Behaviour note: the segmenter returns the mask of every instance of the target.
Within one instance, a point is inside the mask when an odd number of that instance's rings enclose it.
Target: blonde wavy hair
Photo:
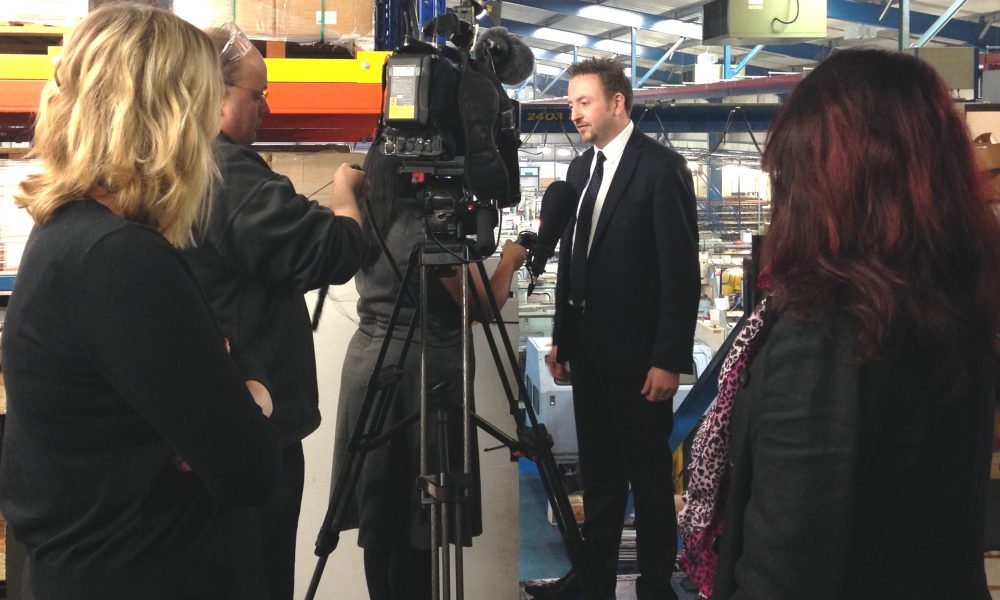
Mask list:
[[[59,207],[103,188],[111,195],[110,208],[128,220],[148,225],[161,233],[172,244],[179,247],[191,242],[193,222],[206,214],[212,186],[218,174],[212,154],[212,143],[219,130],[223,86],[218,59],[208,35],[171,13],[144,5],[116,4],[95,10],[76,27],[67,41],[52,80],[44,87],[34,134],[34,148],[30,155],[41,163],[41,171],[23,181],[16,198],[38,224],[44,224]]]

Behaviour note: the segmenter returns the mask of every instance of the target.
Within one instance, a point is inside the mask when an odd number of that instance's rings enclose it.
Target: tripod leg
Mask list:
[[[398,323],[401,306],[416,267],[418,256],[415,247],[411,252],[401,287],[396,299],[379,353],[367,385],[365,394],[351,438],[347,445],[349,451],[333,487],[327,511],[316,541],[315,550],[318,559],[305,599],[313,600],[329,556],[338,545],[349,492],[355,488],[370,447],[362,447],[362,441],[369,440],[382,429],[399,378],[387,386],[380,380],[392,335]],[[396,373],[400,372],[405,360],[408,347],[412,340],[415,323],[412,319],[396,367]]]
[[[450,549],[451,545],[450,520],[451,507],[449,501],[440,503],[441,553],[442,596],[443,600],[451,600],[451,575],[450,570],[451,564]],[[450,474],[450,461],[448,437],[448,418],[446,412],[447,408],[438,408],[437,432],[438,436],[438,471],[446,476]],[[451,482],[442,479],[440,483],[444,484]]]
[[[546,494],[555,516],[573,569],[580,576],[585,597],[591,600],[599,600],[600,596],[591,559],[569,503],[568,494],[551,451],[551,442],[538,444],[536,461]],[[472,295],[479,306],[480,314],[491,314],[493,322],[498,323],[498,332],[504,345],[508,360],[516,381],[520,398],[527,399],[528,395],[522,374],[518,368],[516,357],[509,337],[503,325],[499,307],[489,285],[483,285],[492,311],[484,312],[478,294],[474,289]],[[493,333],[488,324],[484,322],[484,332],[508,400],[510,411],[519,429],[525,427],[524,419],[519,410],[513,392],[503,370],[502,363]],[[540,431],[537,419],[529,402],[525,401],[525,411],[533,428]],[[484,265],[479,261],[477,265],[483,282],[489,281]]]

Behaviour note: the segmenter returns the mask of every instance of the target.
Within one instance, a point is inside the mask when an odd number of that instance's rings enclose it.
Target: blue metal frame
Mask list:
[[[660,123],[666,133],[721,133],[734,106],[730,104],[665,104],[648,106],[648,111],[654,115],[643,115],[647,108],[640,98],[635,100],[631,115],[633,121],[643,117],[639,124],[640,130],[647,133],[661,133]],[[520,105],[520,128],[523,133],[551,133],[576,132],[570,119],[568,106],[560,103],[533,103]],[[741,106],[753,131],[766,131],[780,107],[777,103]],[[745,127],[741,117],[731,125],[731,130],[743,131]]]
[[[802,77],[795,78],[781,77],[769,77],[740,80],[741,85],[731,86],[720,84],[701,84],[669,87],[661,93],[654,88],[638,88],[635,98],[636,103],[648,102],[658,100],[668,101],[692,99],[719,99],[727,97],[772,94],[777,96],[784,102],[784,96],[791,91]],[[562,81],[552,87],[550,94],[557,97],[566,95],[566,83]],[[546,86],[551,77],[543,74],[538,74],[535,80]]]
[[[920,37],[911,47],[920,48],[925,46],[927,42],[937,35],[946,24],[953,18],[955,14],[968,0],[955,0],[939,17]]]
[[[556,63],[561,66],[567,66],[575,63],[579,61],[579,57],[575,47],[573,57],[571,61],[567,62],[566,57],[561,55],[569,53],[559,53],[549,50],[532,47],[531,49],[537,61],[538,60],[543,60]],[[654,66],[657,70],[663,64],[670,53],[669,49]],[[656,74],[655,69],[650,69],[639,83],[639,84]],[[668,80],[652,77],[654,82],[663,84],[668,83]],[[543,77],[549,77],[546,75],[539,75]],[[667,75],[667,73],[662,74]]]
[[[902,52],[909,43],[911,24],[911,19],[910,0],[900,0],[900,7],[899,11],[900,17],[900,21],[898,35],[898,49]],[[880,18],[884,20],[885,14],[885,10]]]
[[[879,18],[883,6],[862,2],[856,2],[849,0],[827,0],[827,12],[828,18],[884,27],[900,28],[902,12],[909,12],[909,30],[914,33],[923,33],[932,27],[938,16],[914,11],[902,11],[891,7],[880,23]],[[979,35],[983,28],[981,23],[956,19],[952,19],[944,25],[938,35],[948,39],[962,42],[968,45],[983,48],[988,45],[1000,45],[1000,27],[991,26],[984,37],[980,40]],[[909,0],[901,0],[901,4],[909,5]]]
[[[630,82],[633,89],[637,87],[637,29],[634,27],[630,27],[630,43],[631,47],[630,58]]]
[[[671,57],[672,57],[677,48],[684,39],[679,39],[675,44],[662,55],[638,81],[633,83],[633,88],[642,87],[654,72],[658,71],[665,61]]]
[[[405,27],[403,3],[409,0],[383,0],[375,3],[375,13],[374,44],[376,50],[385,51],[393,51],[402,44],[405,33]]]
[[[504,0],[504,4],[514,4],[522,6],[556,12],[568,15],[583,17],[580,13],[582,9],[599,5],[599,3],[583,2],[576,0]],[[639,12],[634,10],[618,9],[636,16],[641,19],[641,23],[636,26],[641,29],[653,30],[655,24],[668,18],[649,13]]]
[[[731,66],[732,62],[731,53],[731,46],[727,45],[724,49],[723,79],[727,80],[732,79],[748,65],[749,61],[753,59],[764,47],[764,45],[757,45],[746,54],[737,65]]]
[[[446,0],[418,0],[418,5],[417,9],[418,15],[418,21],[421,28],[425,27],[429,23],[435,18],[446,13]]]
[[[515,4],[579,17],[582,9],[595,6],[595,4],[576,0],[503,0],[509,4]],[[809,60],[822,60],[826,55],[826,50],[818,45],[802,43],[803,44],[781,45],[770,46],[765,50],[771,53]],[[660,21],[671,18],[648,13],[629,10],[625,11],[633,14],[641,19],[641,23],[636,26],[640,29],[653,30],[653,26]],[[701,44],[699,39],[692,39],[684,43],[689,46]]]
[[[828,0],[827,5],[828,18],[864,24],[900,28],[900,10],[891,8],[884,19],[879,18],[883,8],[880,4],[873,4],[848,0]],[[978,36],[983,26],[978,22],[953,19],[942,29],[939,35],[946,38],[962,42],[972,46],[1000,45],[1000,27],[992,26],[981,41]],[[578,16],[581,9],[595,4],[578,0],[505,0],[506,3],[513,4]],[[907,30],[912,29],[916,33],[922,33],[929,29],[939,16],[911,11]],[[769,46],[765,51],[813,60],[821,60],[824,56],[798,56],[799,52],[808,52],[808,48],[814,44],[801,44],[792,46]],[[637,27],[650,30],[655,23],[668,17],[629,10],[643,20]],[[908,5],[910,0],[900,0]]]
[[[504,19],[504,25],[510,32],[523,38],[531,38],[539,27],[538,25]],[[661,48],[655,48],[636,44],[635,49],[637,58],[642,58],[647,60],[656,61],[663,57],[666,52]],[[674,65],[685,66],[695,65],[696,59],[695,55],[678,51],[663,61]],[[584,47],[593,48],[598,48],[597,44],[605,38],[583,35]],[[763,68],[748,66],[747,75],[768,75],[768,70]],[[530,39],[526,43],[530,44]]]
[[[550,88],[561,79],[564,74],[568,71],[570,65],[565,66],[561,72],[553,78],[551,82],[543,89],[542,89],[540,93],[543,94],[547,93]]]

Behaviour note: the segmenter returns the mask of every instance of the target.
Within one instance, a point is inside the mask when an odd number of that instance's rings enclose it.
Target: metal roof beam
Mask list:
[[[685,22],[678,19],[649,13],[613,8],[590,2],[584,2],[580,0],[504,0],[508,4],[513,4],[610,23],[654,31],[689,38],[701,38],[701,26],[696,23]]]
[[[697,46],[701,45],[701,24],[682,22],[676,19],[653,14],[609,8],[592,3],[578,0],[504,0],[509,4],[516,4],[534,8],[558,12],[560,19],[546,18],[537,27],[553,28],[566,15],[576,16],[615,25],[600,37],[615,38],[629,34],[633,27],[687,38],[681,48]],[[765,47],[764,52],[813,61],[823,60],[827,53],[826,49],[815,45],[802,43],[790,45],[773,45]],[[702,4],[697,4],[696,7],[700,13]],[[613,20],[619,14],[620,18]]]
[[[669,18],[681,20],[694,15],[698,15],[702,14],[703,6],[712,0],[696,0],[695,2],[665,11],[659,15],[662,18]]]
[[[857,23],[899,29],[901,24],[901,12],[897,7],[889,8],[881,22],[879,20],[883,7],[879,4],[846,0],[827,0],[827,18]],[[939,37],[960,42],[970,46],[982,47],[1000,44],[1000,27],[990,26],[981,38],[980,33],[984,30],[983,23],[952,18],[938,33]],[[921,34],[932,28],[939,16],[910,10],[909,15],[909,23],[911,34]]]
[[[630,53],[630,43],[626,41],[616,40],[591,36],[560,30],[551,30],[557,33],[572,37],[578,47],[598,50],[627,57]],[[540,28],[536,25],[504,19],[504,25],[510,32],[523,38],[533,38],[542,40],[559,42],[563,40],[549,39],[543,35],[537,35]],[[653,61],[658,61],[664,53],[663,49],[640,45],[636,45],[636,51],[637,57]],[[673,64],[687,66],[695,63],[696,57],[691,54],[676,52],[669,62]]]
[[[956,12],[964,6],[967,0],[955,0],[935,22],[920,37],[911,47],[922,48],[935,36],[939,33],[944,26],[953,18]]]
[[[682,42],[684,38],[679,38],[672,47],[666,51],[663,55],[637,82],[637,87],[642,87],[654,72],[658,71],[664,62],[674,55],[674,53]]]
[[[558,53],[529,46],[533,53],[536,59],[556,64],[561,67],[568,66],[573,62],[570,54],[564,53]],[[673,75],[673,71],[669,69],[659,69],[666,60],[665,58],[655,66],[657,71],[651,75],[652,69],[644,76],[644,81],[651,78],[650,85],[664,84],[669,82],[670,77]],[[671,52],[664,53],[664,57]],[[545,76],[545,74],[537,74],[540,76]],[[638,70],[644,69],[640,66]]]

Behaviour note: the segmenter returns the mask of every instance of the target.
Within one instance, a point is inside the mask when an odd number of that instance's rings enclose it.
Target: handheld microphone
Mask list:
[[[556,245],[574,216],[580,196],[572,185],[564,181],[555,181],[550,184],[543,195],[539,216],[540,220],[539,230],[537,236],[524,238],[532,247],[522,243],[530,252],[525,264],[531,276],[531,280],[528,287],[528,295],[532,293],[541,274],[545,272],[546,262],[553,256]]]
[[[503,27],[492,27],[480,34],[479,39],[473,48],[478,59],[485,53],[489,55],[492,62],[495,74],[501,83],[509,85],[516,85],[527,79],[533,72],[535,59],[534,55],[529,47]]]
[[[493,235],[493,231],[498,222],[498,216],[496,211],[488,208],[481,208],[475,213],[476,233],[476,250],[481,257],[486,257],[494,250],[496,243]]]

